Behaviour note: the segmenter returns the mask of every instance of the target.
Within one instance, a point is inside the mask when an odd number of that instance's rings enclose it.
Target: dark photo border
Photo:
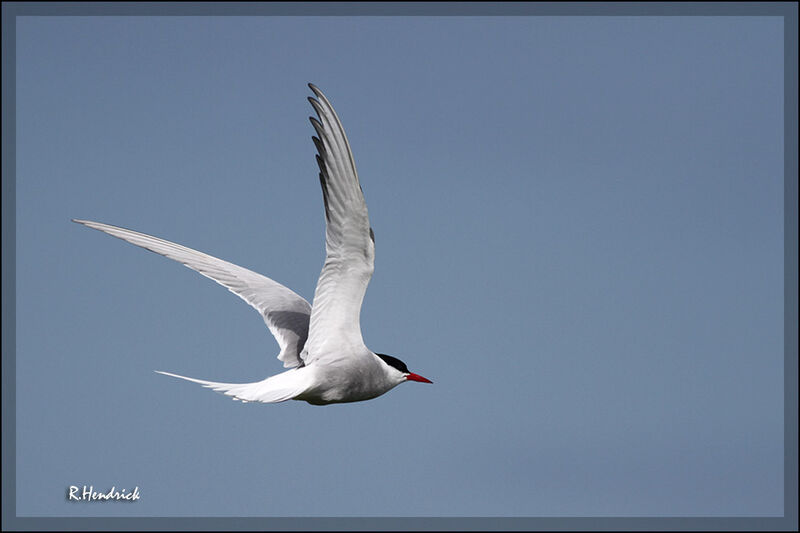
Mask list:
[[[615,530],[798,530],[798,378],[798,202],[798,6],[796,2],[666,2],[484,3],[320,2],[245,3],[241,2],[118,2],[110,3],[50,2],[2,2],[2,530],[12,530],[454,530]],[[784,22],[784,402],[784,517],[587,517],[571,518],[549,517],[448,517],[432,518],[354,517],[344,518],[258,517],[100,518],[53,517],[39,518],[16,516],[16,470],[15,233],[16,17],[45,16],[127,15],[266,16],[273,15],[358,16],[546,16],[780,16]]]

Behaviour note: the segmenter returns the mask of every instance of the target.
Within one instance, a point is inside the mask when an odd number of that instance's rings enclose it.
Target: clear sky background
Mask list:
[[[20,18],[17,27],[17,507],[22,516],[741,516],[783,514],[783,29],[780,17],[719,17],[54,17]],[[362,309],[363,338],[372,350],[397,356],[435,385],[405,384],[370,402],[318,407],[299,402],[244,405],[207,389],[153,373],[155,369],[224,382],[251,382],[281,371],[277,345],[256,312],[221,287],[172,261],[69,221],[72,217],[98,220],[159,236],[261,272],[311,299],[324,256],[324,216],[311,135],[308,81],[317,84],[332,101],[350,138],[376,237],[376,269]],[[140,487],[142,499],[134,504],[69,504],[65,488],[86,483],[99,489]]]

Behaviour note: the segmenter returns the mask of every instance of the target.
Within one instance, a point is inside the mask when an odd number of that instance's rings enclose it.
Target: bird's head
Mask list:
[[[383,354],[375,354],[389,367],[388,371],[392,378],[396,380],[398,384],[407,381],[415,381],[425,383],[433,383],[433,382],[417,374],[410,372],[404,362],[394,357]]]

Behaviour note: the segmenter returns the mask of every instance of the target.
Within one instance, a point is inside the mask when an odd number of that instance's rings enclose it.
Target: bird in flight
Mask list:
[[[317,135],[312,137],[315,146],[326,219],[326,258],[314,292],[313,306],[290,289],[263,275],[198,251],[146,234],[98,222],[72,219],[77,223],[96,229],[181,263],[227,288],[258,311],[280,346],[278,358],[288,370],[254,383],[223,383],[202,380],[165,372],[159,373],[193,382],[245,402],[275,403],[290,400],[300,400],[315,405],[361,401],[378,397],[401,383],[409,381],[433,383],[428,379],[409,371],[405,363],[394,357],[373,352],[363,342],[360,326],[360,312],[366,289],[374,270],[374,235],[350,146],[340,121],[329,101],[315,85],[308,85],[317,98],[308,98],[318,117],[310,119]]]

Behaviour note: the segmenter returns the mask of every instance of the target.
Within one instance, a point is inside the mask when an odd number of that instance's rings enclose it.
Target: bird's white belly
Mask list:
[[[386,382],[378,361],[370,354],[369,358],[359,358],[355,361],[351,357],[343,358],[341,362],[319,366],[315,369],[316,383],[293,399],[305,401],[314,405],[324,405],[334,403],[343,403],[361,401],[371,399],[381,395],[395,386]]]

